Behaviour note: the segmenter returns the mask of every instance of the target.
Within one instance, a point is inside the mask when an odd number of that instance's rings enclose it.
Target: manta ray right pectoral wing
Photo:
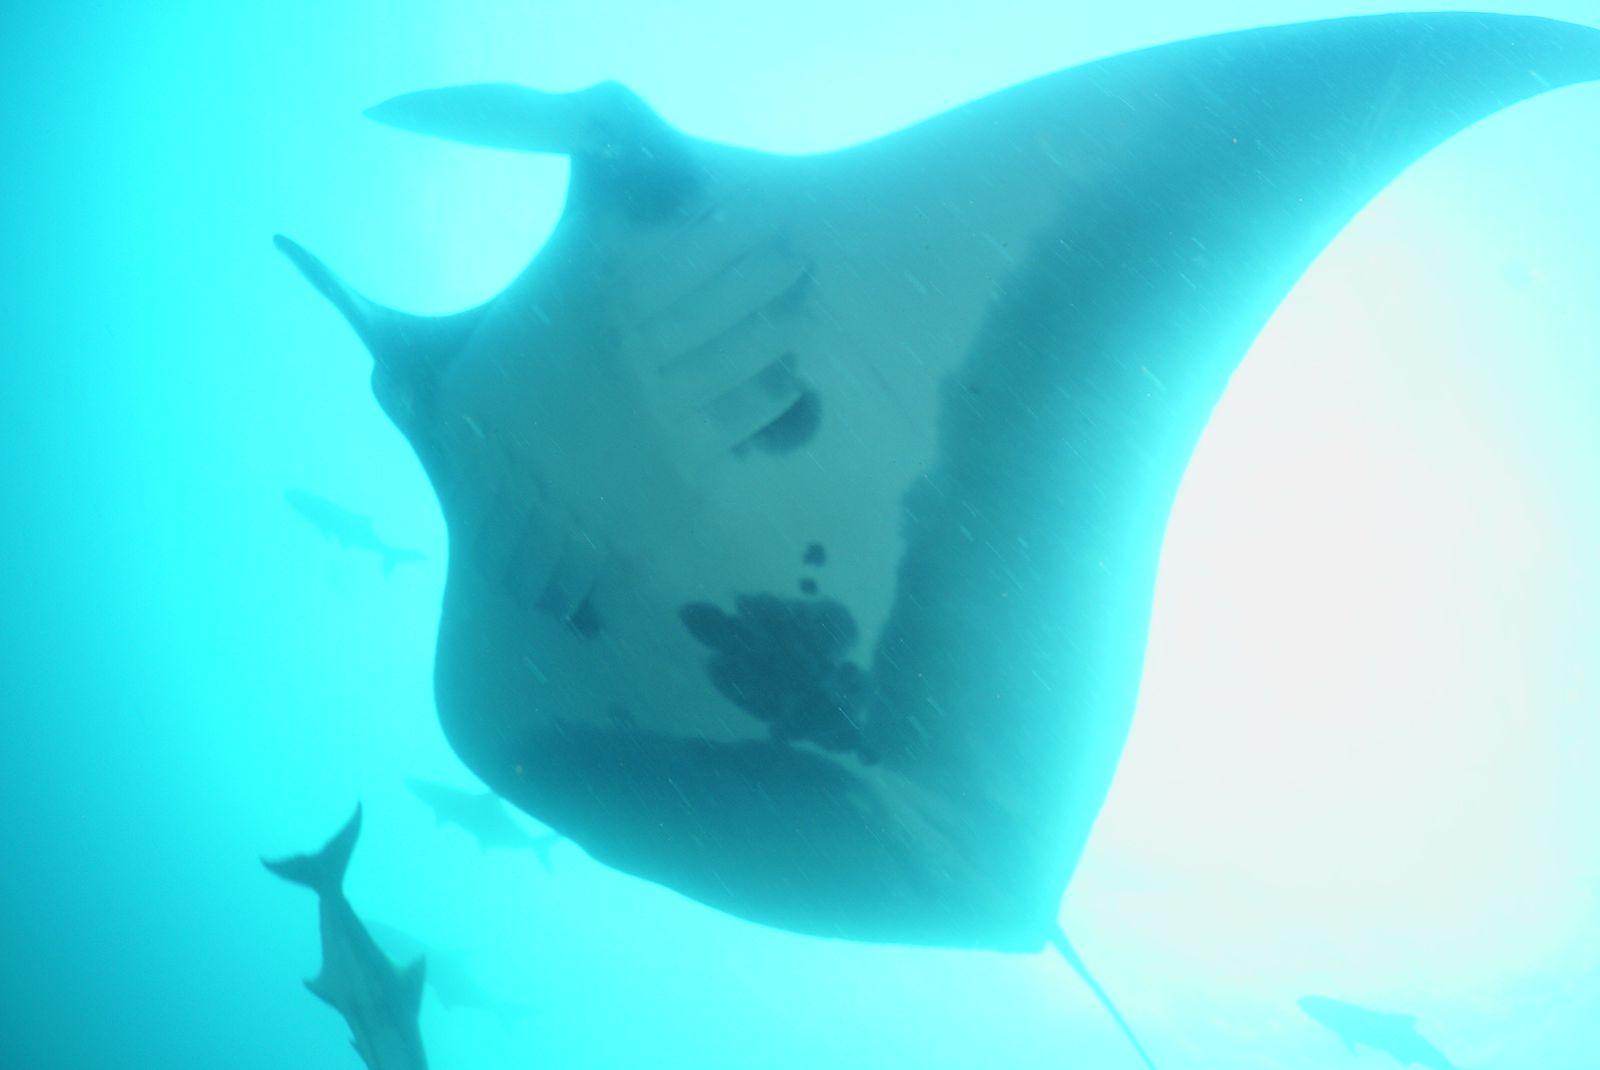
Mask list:
[[[1064,195],[1014,253],[940,398],[938,453],[926,477],[906,495],[906,543],[893,604],[872,659],[880,730],[908,739],[901,767],[994,808],[988,822],[968,803],[972,848],[1033,897],[1042,939],[1056,892],[1068,880],[1115,770],[1133,711],[1159,553],[1167,517],[1194,445],[1240,359],[1306,267],[1373,195],[1433,145],[1499,109],[1558,86],[1600,77],[1600,32],[1545,20],[1460,15],[1360,18],[1229,34],[1116,57],[1019,87],[854,152],[932,154],[979,142],[999,172],[1053,175]],[[1000,232],[1022,197],[1009,204],[974,198],[962,215],[973,233]],[[971,166],[951,159],[946,175]]]

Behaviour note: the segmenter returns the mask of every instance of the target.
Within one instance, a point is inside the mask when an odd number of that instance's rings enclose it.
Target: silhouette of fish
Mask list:
[[[362,812],[359,805],[348,822],[319,853],[263,862],[268,869],[285,880],[311,888],[318,895],[323,964],[316,978],[304,983],[311,992],[339,1012],[350,1026],[353,1047],[371,1070],[426,1070],[426,1059],[417,1023],[425,974],[424,959],[418,958],[401,971],[381,951],[343,894],[342,883],[360,828]]]
[[[1415,1016],[1377,1011],[1328,997],[1306,996],[1296,1002],[1306,1015],[1338,1036],[1350,1053],[1355,1056],[1361,1046],[1387,1054],[1404,1066],[1417,1065],[1429,1070],[1459,1070],[1440,1051],[1417,1032]]]
[[[406,782],[409,789],[432,810],[439,824],[453,824],[473,836],[484,851],[494,848],[528,849],[533,851],[547,870],[553,870],[551,850],[563,837],[555,834],[533,835],[516,823],[507,811],[505,802],[492,792],[469,792],[435,782],[408,777]]]
[[[306,491],[292,489],[285,492],[285,499],[292,508],[326,537],[346,548],[373,553],[379,557],[385,574],[391,573],[398,565],[423,560],[425,555],[413,549],[394,546],[379,537],[370,518],[353,512],[330,500]]]
[[[425,946],[420,940],[395,927],[372,922],[367,927],[379,944],[392,959],[403,960],[425,958],[428,964],[426,982],[447,1010],[464,1009],[478,1010],[493,1015],[505,1029],[509,1029],[532,1018],[536,1013],[532,1007],[504,999],[487,990],[478,979],[470,964],[470,954],[462,951],[443,951]]]

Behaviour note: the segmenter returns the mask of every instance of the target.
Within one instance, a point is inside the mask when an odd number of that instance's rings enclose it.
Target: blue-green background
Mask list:
[[[564,164],[413,138],[363,121],[360,109],[402,90],[499,79],[559,90],[619,78],[688,132],[779,152],[820,150],[866,139],[1025,78],[1122,50],[1223,30],[1401,7],[1357,0],[1123,0],[1115,4],[681,1],[10,4],[0,14],[1,515],[0,520],[0,1067],[355,1068],[342,1022],[298,986],[318,957],[312,898],[265,875],[256,857],[320,844],[360,797],[369,815],[347,888],[358,910],[445,946],[477,947],[484,981],[539,1011],[517,1030],[428,1001],[422,1021],[435,1068],[1132,1067],[1126,1047],[1061,963],[1050,958],[878,948],[805,939],[731,920],[558,847],[555,873],[438,828],[400,783],[409,774],[474,785],[443,743],[430,702],[430,657],[445,551],[442,523],[422,473],[367,393],[368,360],[346,327],[270,248],[279,229],[305,241],[377,300],[418,311],[448,311],[493,295],[532,254],[561,207]],[[1244,364],[1202,445],[1173,518],[1140,710],[1122,768],[1062,918],[1166,1069],[1385,1066],[1371,1052],[1354,1059],[1292,1006],[1309,991],[1420,1014],[1424,1032],[1468,1069],[1586,1070],[1600,1061],[1600,183],[1600,87],[1558,92],[1490,119],[1422,161],[1357,219],[1302,282]],[[385,581],[374,561],[326,544],[283,503],[285,488],[307,487],[374,516],[381,532],[430,556]],[[1600,24],[1596,0],[1502,0],[1494,9]]]

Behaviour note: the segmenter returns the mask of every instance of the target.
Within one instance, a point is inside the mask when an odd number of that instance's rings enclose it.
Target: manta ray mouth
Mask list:
[[[934,817],[943,807],[913,808],[895,804],[878,771],[856,767],[853,771],[811,747],[770,740],[721,743],[654,733],[631,724],[600,727],[559,720],[553,727],[530,733],[508,750],[519,756],[512,775],[495,780],[494,789],[522,809],[543,813],[579,836],[595,859],[640,873],[711,906],[780,928],[853,941],[993,947],[1013,951],[1037,951],[1053,925],[1057,896],[1028,884],[1027,844],[1016,840],[1015,824],[997,812],[953,826]],[[569,803],[575,795],[614,792],[628,801],[597,814]],[[847,915],[827,906],[843,900],[855,905]],[[763,854],[764,865],[750,866],[752,850]],[[504,746],[495,749],[496,764],[509,752]]]

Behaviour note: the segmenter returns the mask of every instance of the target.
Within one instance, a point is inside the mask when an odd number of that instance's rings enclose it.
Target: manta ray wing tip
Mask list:
[[[406,124],[405,118],[409,110],[406,100],[414,94],[404,94],[392,97],[366,108],[361,112],[364,118],[386,125],[403,128]]]

